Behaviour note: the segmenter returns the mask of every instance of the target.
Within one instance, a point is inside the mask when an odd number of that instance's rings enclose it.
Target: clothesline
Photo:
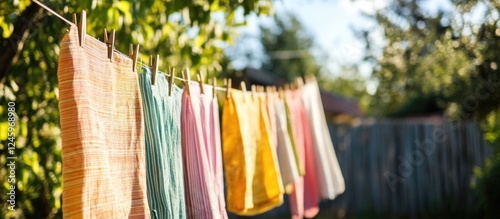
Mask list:
[[[266,94],[262,86],[251,85],[251,91],[247,92],[245,83],[241,81],[241,91],[231,91],[231,77],[226,80],[227,88],[205,85],[202,75],[197,73],[197,80],[190,80],[189,68],[182,69],[182,77],[176,77],[174,68],[163,72],[158,70],[160,60],[159,54],[145,62],[138,57],[139,46],[130,46],[130,54],[124,54],[114,48],[115,29],[108,35],[105,29],[104,42],[86,34],[86,12],[82,11],[81,22],[74,22],[61,40],[57,73],[59,85],[59,105],[61,132],[63,190],[62,195],[62,212],[65,217],[84,218],[184,218],[200,219],[211,218],[228,219],[228,211],[241,216],[255,216],[282,206],[287,195],[292,218],[314,217],[318,214],[320,200],[333,199],[345,191],[345,182],[336,156],[323,109],[321,96],[317,81],[313,77],[305,82],[297,80],[298,89],[294,90],[282,85],[277,93],[275,87],[268,87]],[[221,106],[214,94],[216,90],[228,91]],[[184,82],[184,88],[179,88],[172,82],[176,79]],[[214,77],[212,84],[217,85]]]
[[[32,0],[33,2],[37,4],[41,7],[48,11],[50,13],[57,17],[66,23],[73,26],[75,26],[77,25],[68,20],[63,17],[57,13],[47,6],[40,2],[36,0]]]
[[[46,10],[51,14],[55,16],[71,26],[77,26],[76,24],[66,19],[62,16],[53,10],[51,8],[36,0],[32,0],[33,2],[37,4],[41,7]],[[136,63],[137,63],[136,68],[138,68],[145,67],[151,69],[149,70],[153,70],[153,67],[143,62],[138,60]],[[214,90],[219,91],[226,91],[227,93],[228,87],[232,85],[231,84],[227,84],[226,87],[221,87],[216,85]],[[184,82],[188,82],[188,80],[184,78],[180,77],[178,77],[174,75],[174,79],[177,80]],[[166,76],[170,77],[170,74],[163,72],[158,70],[158,71]],[[113,48],[113,52],[114,50],[120,54],[127,56],[127,55]],[[236,88],[230,88],[233,89],[238,89]],[[82,21],[80,22],[84,22],[86,21]],[[287,86],[282,86],[285,87]]]
[[[152,67],[145,63],[141,61],[137,61],[138,66],[136,67],[138,68],[145,67],[150,69],[151,71],[152,69]],[[174,74],[174,79],[177,80],[184,82],[187,82],[188,80],[181,77],[175,76]],[[219,91],[227,91],[227,88],[225,87],[216,86],[215,89]],[[168,77],[171,77],[171,75],[167,73],[160,71],[158,72]],[[209,85],[212,86],[214,85]],[[233,87],[232,89],[234,89]]]

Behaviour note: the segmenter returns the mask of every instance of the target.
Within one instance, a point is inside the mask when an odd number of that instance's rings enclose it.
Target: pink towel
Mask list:
[[[313,140],[311,135],[310,128],[302,97],[302,90],[295,90],[286,93],[286,100],[288,105],[289,105],[292,129],[296,144],[300,166],[299,166],[304,174],[298,181],[293,184],[293,190],[290,196],[290,201],[292,216],[292,218],[314,217],[319,211],[319,198],[317,188],[316,167],[314,154],[312,150]]]
[[[303,125],[304,135],[304,149],[305,165],[304,186],[304,216],[307,218],[312,218],[316,216],[319,211],[319,200],[320,202],[318,187],[316,167],[316,163],[315,162],[316,158],[314,148],[314,142],[309,121],[307,113],[303,105],[302,104],[301,116],[301,120]]]
[[[217,99],[213,98],[210,87],[208,85],[205,94],[200,94],[199,83],[191,82],[189,89],[191,94],[184,91],[182,103],[181,124],[184,174],[187,218],[219,218],[223,219],[227,218],[225,207],[222,172],[222,162],[220,134]]]

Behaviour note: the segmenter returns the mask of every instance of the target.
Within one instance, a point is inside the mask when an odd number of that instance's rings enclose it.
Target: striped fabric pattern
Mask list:
[[[182,97],[182,111],[181,116],[182,126],[182,147],[184,168],[186,205],[188,218],[213,218],[224,219],[228,217],[225,207],[222,162],[222,158],[217,98],[212,98],[212,90],[210,86],[206,86],[205,93],[201,94],[199,84],[195,82],[191,82],[189,89],[189,95],[186,88]]]
[[[111,63],[107,56],[107,45],[87,35],[84,46],[80,48],[77,28],[73,26],[62,40],[59,61],[58,75],[60,94],[59,103],[61,128],[62,132],[63,214],[64,218],[150,218],[146,190],[146,175],[144,145],[144,132],[139,88],[137,75],[132,70],[132,60],[128,57],[115,52]]]
[[[147,180],[148,200],[152,218],[172,218],[179,219],[186,218],[186,214],[184,194],[184,181],[183,172],[180,122],[182,90],[174,84],[172,95],[169,96],[170,85],[164,74],[157,74],[156,83],[152,86],[151,79],[151,72],[149,68],[143,67],[139,78],[143,104],[145,133]]]

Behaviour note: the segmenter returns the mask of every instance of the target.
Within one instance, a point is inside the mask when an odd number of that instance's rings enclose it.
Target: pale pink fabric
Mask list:
[[[319,206],[320,198],[319,196],[316,167],[316,158],[314,148],[314,142],[311,128],[307,113],[303,102],[300,112],[300,120],[302,121],[304,137],[304,145],[305,175],[303,176],[304,182],[303,189],[304,187],[304,217],[309,218],[313,218],[318,214],[319,210]]]
[[[295,144],[298,156],[300,172],[305,174],[305,148],[304,127],[302,119],[302,111],[304,111],[302,100],[302,97],[300,91],[287,91],[286,94],[286,102],[288,106],[290,114],[290,121],[292,129],[292,134],[295,139]],[[304,179],[302,175],[293,185],[293,189],[290,195],[290,204],[291,208],[292,218],[304,218]]]
[[[205,94],[201,94],[198,83],[192,82],[190,85],[190,94],[184,91],[182,102],[181,123],[183,160],[187,218],[219,218],[224,219],[228,217],[225,208],[222,166],[222,159],[217,99],[212,97],[211,89],[208,85]]]

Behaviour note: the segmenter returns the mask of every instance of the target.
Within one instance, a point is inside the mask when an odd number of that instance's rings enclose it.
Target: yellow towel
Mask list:
[[[226,180],[227,184],[227,204],[228,210],[239,215],[247,215],[247,216],[259,214],[281,205],[283,202],[283,190],[280,172],[277,165],[277,158],[270,139],[270,127],[267,112],[266,100],[264,96],[260,94],[253,96],[233,89],[230,96],[224,103],[222,124],[223,154]]]
[[[58,76],[60,92],[60,120],[62,131],[63,201],[63,214],[65,218],[150,218],[146,196],[146,177],[144,145],[144,132],[140,97],[137,74],[132,71],[132,60],[128,57],[114,52],[112,63],[108,58],[107,45],[87,35],[83,47],[79,46],[78,30],[73,25],[62,41],[59,61]]]

